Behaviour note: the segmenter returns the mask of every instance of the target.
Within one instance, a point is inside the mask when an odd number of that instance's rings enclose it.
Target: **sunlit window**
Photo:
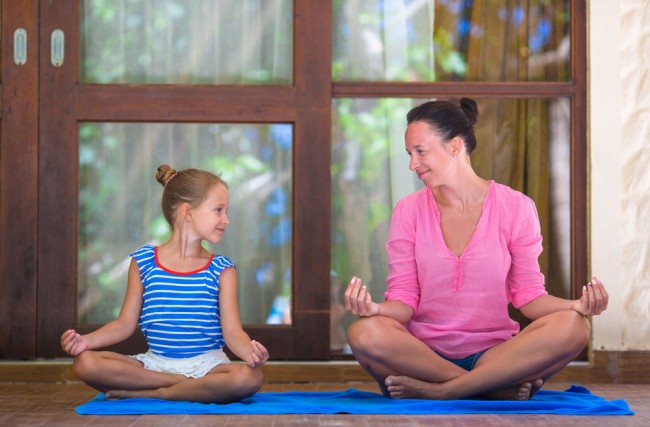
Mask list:
[[[156,168],[162,164],[168,164],[179,170],[188,167],[201,168],[220,174],[230,187],[229,215],[231,222],[221,243],[208,250],[230,257],[237,266],[239,281],[239,300],[244,309],[241,314],[243,323],[290,323],[292,211],[292,126],[288,124],[245,125],[209,124],[86,123],[80,126],[80,143],[78,277],[78,316],[81,323],[105,323],[115,318],[119,312],[126,287],[131,252],[147,243],[162,244],[169,238],[170,230],[162,214],[160,205],[163,187],[155,180]]]

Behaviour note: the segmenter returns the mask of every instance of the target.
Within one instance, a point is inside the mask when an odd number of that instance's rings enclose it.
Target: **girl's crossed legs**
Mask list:
[[[260,368],[251,368],[244,364],[226,363],[217,365],[201,378],[188,378],[183,375],[158,372],[144,368],[143,363],[131,357],[108,351],[93,351],[87,350],[76,357],[73,366],[73,371],[77,377],[93,388],[106,393],[107,398],[143,397],[211,403],[226,403],[239,401],[256,393],[261,386],[263,378]]]
[[[534,321],[513,338],[489,349],[480,356],[473,370],[468,371],[443,358],[407,331],[405,327],[395,320],[381,316],[363,317],[354,322],[349,329],[349,341],[356,359],[377,381],[383,393],[394,398],[457,399],[475,396],[497,399],[509,399],[524,400],[534,395],[548,378],[562,369],[577,356],[588,342],[590,327],[585,317],[572,310],[565,310],[548,315]]]

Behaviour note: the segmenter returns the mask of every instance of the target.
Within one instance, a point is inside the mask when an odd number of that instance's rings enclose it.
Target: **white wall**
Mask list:
[[[650,350],[650,0],[591,0],[589,4],[588,23],[589,116],[591,269],[607,286],[610,296],[610,307],[604,314],[593,318],[593,348],[609,350]]]
[[[626,0],[621,2],[621,49],[621,113],[622,133],[621,137],[623,222],[622,223],[622,281],[623,285],[622,302],[625,315],[622,333],[623,347],[638,350],[650,350],[650,86],[650,0]]]

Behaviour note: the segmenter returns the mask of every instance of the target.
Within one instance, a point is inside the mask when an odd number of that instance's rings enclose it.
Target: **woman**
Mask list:
[[[458,106],[448,101],[431,101],[416,107],[408,113],[405,143],[411,168],[425,184],[424,188],[400,200],[394,209],[387,246],[389,269],[385,302],[375,303],[359,278],[353,277],[345,293],[346,309],[360,316],[350,327],[348,333],[349,342],[357,360],[378,382],[383,392],[393,398],[457,399],[475,396],[496,399],[529,399],[540,389],[545,381],[575,359],[588,342],[591,327],[585,316],[599,314],[607,308],[608,296],[603,284],[595,277],[584,287],[579,301],[562,299],[547,294],[538,261],[543,246],[535,204],[530,198],[506,186],[479,177],[472,168],[470,156],[476,146],[474,127],[479,113],[474,100],[463,98]],[[522,330],[508,315],[509,302],[533,322]]]

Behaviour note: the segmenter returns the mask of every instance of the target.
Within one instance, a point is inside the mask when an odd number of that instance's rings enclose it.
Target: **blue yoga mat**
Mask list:
[[[529,401],[495,401],[474,399],[468,400],[437,401],[410,399],[391,399],[377,393],[349,389],[345,391],[325,392],[261,392],[240,402],[228,404],[208,404],[192,402],[180,402],[146,398],[133,398],[118,400],[106,400],[104,394],[100,394],[90,401],[77,407],[76,412],[83,415],[171,414],[341,414],[513,414],[543,414],[580,415],[634,415],[626,401],[621,399],[609,401],[593,394],[586,388],[574,385],[565,391],[551,391],[541,390]]]

